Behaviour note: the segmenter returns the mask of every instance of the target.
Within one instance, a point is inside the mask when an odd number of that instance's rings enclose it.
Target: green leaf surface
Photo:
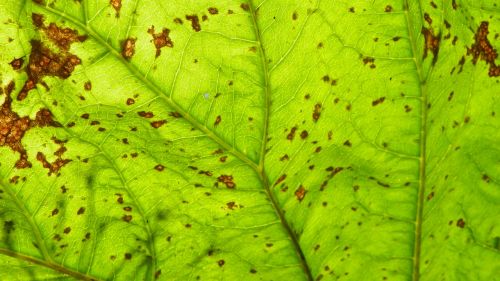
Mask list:
[[[288,0],[218,1],[198,0],[39,0],[35,1],[5,0],[0,3],[0,280],[150,280],[347,280],[464,281],[499,280],[500,264],[500,125],[498,120],[500,61],[499,57],[500,7],[496,0]]]

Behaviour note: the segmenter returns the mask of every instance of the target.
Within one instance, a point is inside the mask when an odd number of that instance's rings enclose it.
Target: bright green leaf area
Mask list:
[[[273,280],[277,281],[322,280],[500,281],[500,125],[498,120],[500,87],[500,2],[493,0],[203,0],[36,0],[3,0],[0,4],[0,204],[0,281],[63,280]]]

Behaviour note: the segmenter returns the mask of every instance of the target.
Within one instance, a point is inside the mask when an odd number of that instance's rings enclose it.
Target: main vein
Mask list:
[[[258,167],[258,173],[264,187],[266,194],[270,200],[275,211],[287,233],[293,245],[305,274],[308,280],[313,280],[311,272],[297,237],[286,219],[286,218],[277,199],[272,192],[267,175],[265,171],[265,159],[270,115],[271,99],[271,92],[272,92],[269,74],[267,58],[262,41],[260,29],[257,21],[255,8],[251,0],[247,0],[250,10],[254,33],[255,38],[259,45],[259,53],[261,61],[262,72],[264,85],[264,117],[263,132],[260,156]]]
[[[427,105],[426,82],[423,73],[422,61],[418,55],[417,38],[412,27],[412,21],[409,14],[410,5],[408,0],[405,0],[405,13],[410,43],[412,48],[412,54],[417,72],[419,83],[419,87],[421,99],[421,122],[420,126],[419,171],[419,183],[416,203],[417,207],[415,219],[415,232],[413,256],[412,281],[419,281],[420,277],[421,241],[422,243],[422,228],[423,212],[425,191],[426,169],[426,140],[427,118]],[[420,2],[418,0],[419,10],[421,14]]]

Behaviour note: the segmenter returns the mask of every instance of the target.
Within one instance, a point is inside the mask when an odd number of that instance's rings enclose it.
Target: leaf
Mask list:
[[[494,0],[408,1],[177,1],[5,0],[0,6],[0,84],[0,263],[2,280],[472,280],[497,280],[500,271],[499,184],[500,134],[498,118],[500,9]]]

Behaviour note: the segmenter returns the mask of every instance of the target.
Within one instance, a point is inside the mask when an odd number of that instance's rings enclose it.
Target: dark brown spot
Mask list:
[[[250,8],[249,4],[245,3],[243,3],[239,6],[245,11],[249,11],[250,9]]]
[[[159,164],[154,167],[156,169],[154,170],[160,171],[160,172],[164,170],[165,167],[163,165]]]
[[[293,140],[295,135],[295,133],[297,129],[297,127],[292,127],[288,135],[287,134],[287,139],[289,140]]]
[[[136,39],[134,38],[126,38],[122,43],[122,51],[121,53],[123,57],[127,60],[130,60],[133,56],[135,53],[135,45]]]
[[[201,29],[201,27],[199,21],[199,17],[195,14],[191,15],[186,15],[185,18],[190,21],[191,21],[191,25],[192,27],[195,32],[199,32]]]
[[[138,115],[144,118],[153,118],[154,116],[155,115],[151,112],[142,111],[138,112]]]
[[[169,116],[176,118],[181,118],[182,116],[180,113],[176,112],[169,112]]]
[[[387,5],[384,10],[386,12],[392,12],[393,10],[392,6],[388,5]]]
[[[346,140],[343,144],[343,145],[348,147],[352,147],[352,143],[348,140]]]
[[[69,234],[71,232],[71,228],[70,227],[66,227],[63,231],[65,234]]]
[[[295,10],[292,14],[292,20],[294,20],[294,21],[298,19],[298,14]]]
[[[456,0],[452,0],[452,7],[455,11],[458,7],[458,6],[456,2]]]
[[[432,24],[432,20],[429,15],[428,13],[424,13],[424,20],[430,25]]]
[[[384,102],[385,98],[386,97],[381,97],[373,101],[372,102],[372,106],[376,106]]]
[[[84,88],[86,91],[90,91],[92,88],[92,86],[91,81],[88,81],[84,83]]]
[[[153,39],[151,40],[154,44],[156,49],[156,57],[159,57],[161,53],[161,48],[166,47],[172,48],[174,46],[173,42],[169,36],[170,32],[170,29],[164,28],[163,28],[161,33],[155,33],[155,29],[154,26],[150,26],[152,27],[148,29],[148,33],[152,35]]]
[[[62,157],[64,153],[67,150],[65,146],[66,141],[62,141],[55,138],[51,138],[55,143],[59,145],[59,149],[57,150],[53,153],[56,157],[56,159],[51,163],[47,161],[46,156],[42,152],[38,152],[36,156],[37,160],[42,163],[43,167],[49,170],[48,175],[56,174],[57,175],[62,167],[72,161],[73,160],[67,159],[63,159]]]
[[[130,215],[124,215],[122,218],[122,220],[126,222],[130,222],[132,220],[132,216]]]
[[[465,227],[465,221],[461,218],[459,220],[458,218],[456,225],[458,226],[456,227],[463,228]]]
[[[225,261],[221,259],[222,260],[220,260],[217,262],[219,266],[220,267],[224,266],[225,262]]]
[[[282,182],[288,177],[286,176],[288,175],[284,174],[280,176],[274,184],[273,186],[276,186]]]
[[[132,258],[132,254],[128,253],[127,254],[126,252],[124,256],[126,260],[130,260]]]
[[[81,215],[85,213],[86,208],[84,207],[80,207],[77,212],[77,215]]]
[[[221,121],[221,117],[222,116],[218,115],[215,120],[214,123],[215,128],[217,126],[218,126]]]
[[[319,103],[315,105],[312,117],[314,122],[318,122],[316,121],[320,118],[321,114],[321,107],[322,109],[321,103],[320,105]]]
[[[307,138],[308,136],[308,132],[305,130],[303,130],[300,135],[301,139],[303,139],[303,140]]]
[[[131,98],[128,98],[126,102],[127,105],[131,105],[135,104],[135,100]]]
[[[51,216],[54,216],[58,214],[59,212],[59,211],[57,208],[53,210],[51,214],[53,215]]]
[[[14,59],[9,63],[14,70],[18,70],[21,69],[21,68],[24,63],[24,59],[22,58],[17,58],[19,59]]]

